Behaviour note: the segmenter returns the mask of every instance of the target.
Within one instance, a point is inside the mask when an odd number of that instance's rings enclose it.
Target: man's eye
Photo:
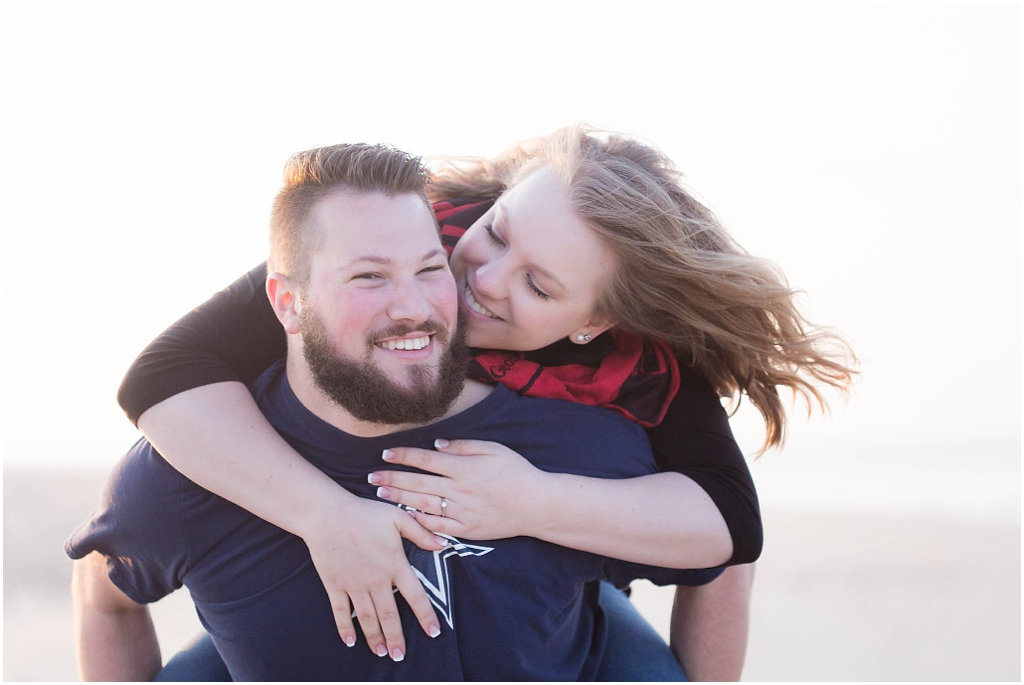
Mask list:
[[[492,241],[496,244],[500,246],[504,247],[505,245],[504,241],[500,238],[494,230],[492,225],[486,225],[484,228]]]
[[[421,270],[420,273],[425,273],[436,272],[445,270],[445,266],[441,265],[437,265],[435,266],[427,267]]]
[[[372,273],[363,273],[355,275],[352,279],[359,279],[372,280],[381,278],[380,274]]]

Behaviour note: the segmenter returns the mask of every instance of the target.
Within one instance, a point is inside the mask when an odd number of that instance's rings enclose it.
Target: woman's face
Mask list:
[[[553,171],[546,167],[533,172],[505,193],[485,215],[472,225],[458,243],[449,262],[459,290],[459,303],[469,317],[469,344],[475,347],[524,351],[538,349],[567,336],[587,333],[594,337],[612,324],[592,317],[599,296],[616,268],[613,254],[575,214]]]

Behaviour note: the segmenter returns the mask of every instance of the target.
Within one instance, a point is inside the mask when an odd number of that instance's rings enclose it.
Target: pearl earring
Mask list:
[[[576,336],[576,341],[582,343],[588,342],[592,339],[590,334],[585,334],[581,333]]]

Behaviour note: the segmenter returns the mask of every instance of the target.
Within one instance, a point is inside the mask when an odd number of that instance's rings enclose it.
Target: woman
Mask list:
[[[708,210],[686,193],[672,164],[653,149],[622,137],[603,138],[576,127],[518,147],[494,161],[439,169],[430,188],[447,243],[455,246],[451,260],[473,347],[521,351],[477,354],[470,375],[531,393],[607,406],[646,425],[663,473],[627,481],[604,481],[561,476],[559,494],[520,510],[525,499],[517,484],[537,481],[527,461],[499,446],[453,443],[445,449],[455,454],[477,453],[473,469],[451,468],[451,456],[395,449],[396,461],[443,469],[446,477],[410,482],[399,474],[380,471],[381,496],[423,509],[416,517],[425,527],[396,521],[405,537],[428,550],[438,546],[426,529],[486,539],[522,534],[621,559],[686,569],[754,561],[760,550],[760,523],[750,475],[731,435],[718,396],[746,393],[766,418],[766,446],[781,444],[784,426],[778,385],[823,402],[811,380],[844,388],[851,376],[835,335],[812,331],[793,305],[791,291],[774,268],[737,248]],[[347,642],[356,638],[348,609],[351,601],[371,649],[404,650],[400,628],[387,619],[391,609],[368,598],[390,596],[392,571],[373,552],[373,541],[360,537],[363,520],[345,515],[357,509],[352,498],[296,455],[264,422],[240,380],[250,380],[284,352],[282,336],[255,272],[176,325],[143,353],[126,378],[119,400],[165,457],[191,479],[305,539],[334,605],[340,634]],[[423,598],[406,597],[428,633],[433,613]],[[194,344],[222,352],[239,373],[225,367]],[[241,321],[241,327],[224,326],[234,343],[221,340],[221,324]]]

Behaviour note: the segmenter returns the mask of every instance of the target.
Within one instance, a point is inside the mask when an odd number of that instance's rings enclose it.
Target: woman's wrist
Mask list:
[[[351,517],[361,499],[336,483],[324,474],[315,486],[305,491],[291,508],[291,526],[288,531],[309,542],[325,531],[325,526]]]
[[[540,539],[548,539],[551,533],[558,525],[560,514],[559,503],[572,494],[565,488],[570,488],[571,484],[564,476],[565,474],[551,473],[536,469],[536,471],[522,489],[524,496],[517,498],[520,509],[517,518],[522,524],[518,535],[533,537]]]

